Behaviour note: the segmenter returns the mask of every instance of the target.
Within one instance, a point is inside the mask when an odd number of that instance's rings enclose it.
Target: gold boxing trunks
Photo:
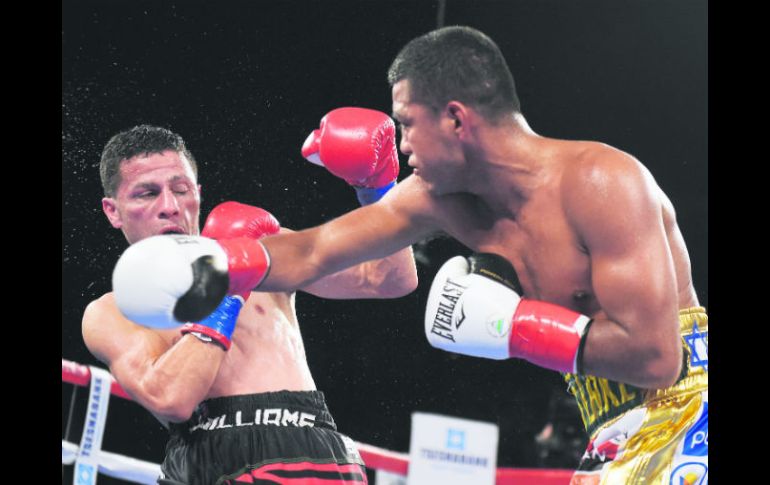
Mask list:
[[[680,310],[679,317],[686,366],[677,382],[667,389],[646,390],[596,377],[565,374],[569,392],[575,396],[585,426],[590,438],[589,444],[571,481],[572,485],[624,484],[705,485],[708,481],[708,318],[702,306]]]

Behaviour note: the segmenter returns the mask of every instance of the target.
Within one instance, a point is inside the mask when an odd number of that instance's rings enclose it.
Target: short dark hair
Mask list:
[[[120,182],[120,163],[138,155],[158,153],[168,150],[180,152],[189,160],[194,173],[197,178],[197,165],[195,159],[186,147],[185,143],[181,136],[165,128],[145,124],[137,126],[114,135],[106,144],[101,155],[100,166],[100,176],[103,189],[106,197],[114,197]]]
[[[462,26],[451,26],[432,31],[410,41],[398,54],[388,70],[388,81],[391,86],[404,79],[409,80],[411,101],[427,105],[435,112],[441,110],[449,101],[456,100],[470,105],[490,121],[497,121],[503,116],[520,111],[520,104],[516,91],[513,77],[499,48],[487,35],[473,28]]]

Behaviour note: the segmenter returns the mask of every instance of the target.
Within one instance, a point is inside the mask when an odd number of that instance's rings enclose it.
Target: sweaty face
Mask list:
[[[190,163],[182,153],[169,150],[161,153],[143,154],[121,162],[120,167],[120,181],[115,198],[103,198],[103,210],[114,227],[122,230],[127,239],[131,244],[148,237],[161,234],[182,234],[195,235],[199,234],[200,190]]]
[[[401,137],[399,148],[403,154],[408,156],[408,162],[415,176],[422,178],[433,193],[446,193],[459,190],[462,185],[457,169],[462,166],[462,153],[454,130],[455,122],[444,112],[435,114],[427,105],[411,102],[409,80],[402,80],[392,85],[393,117],[399,124]]]

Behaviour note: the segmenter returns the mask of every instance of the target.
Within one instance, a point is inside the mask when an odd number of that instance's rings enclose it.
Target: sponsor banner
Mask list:
[[[111,377],[108,371],[95,367],[90,367],[91,379],[87,409],[83,432],[74,467],[73,485],[96,485],[98,466],[110,395]]]
[[[496,462],[499,433],[497,425],[489,423],[427,413],[413,413],[410,446],[410,463],[407,485],[423,485],[429,483],[439,483],[443,485],[465,485],[471,483],[475,485],[495,485]]]

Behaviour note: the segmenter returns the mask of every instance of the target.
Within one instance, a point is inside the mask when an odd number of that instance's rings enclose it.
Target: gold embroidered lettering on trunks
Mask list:
[[[576,399],[585,428],[589,435],[600,425],[628,410],[642,403],[643,395],[640,389],[630,385],[592,376],[581,376],[573,374],[565,374],[564,378],[568,385],[568,390]]]

